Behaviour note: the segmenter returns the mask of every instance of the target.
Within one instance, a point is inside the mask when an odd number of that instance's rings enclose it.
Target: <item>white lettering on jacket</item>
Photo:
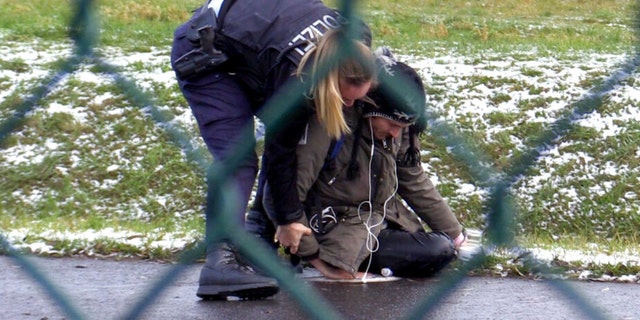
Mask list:
[[[321,36],[330,29],[334,29],[340,26],[340,21],[339,23],[338,18],[330,15],[326,15],[321,18],[315,21],[310,25],[300,31],[300,33],[293,37],[291,41],[289,42],[289,46],[299,43],[305,42],[307,44],[304,46],[298,46],[293,50],[301,56],[302,56],[311,49],[315,46],[313,40],[317,38],[317,36]]]

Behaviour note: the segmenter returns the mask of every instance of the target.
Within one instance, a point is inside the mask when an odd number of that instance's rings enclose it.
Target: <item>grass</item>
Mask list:
[[[450,49],[452,44],[466,52],[475,52],[491,49],[501,51],[510,51],[516,48],[534,46],[541,52],[562,52],[579,48],[588,48],[599,51],[618,50],[625,43],[630,44],[633,38],[619,26],[629,24],[628,18],[619,16],[621,11],[630,12],[631,2],[602,2],[590,1],[588,5],[580,1],[568,1],[561,3],[554,1],[410,1],[388,2],[365,2],[362,9],[370,19],[377,35],[392,47],[402,47],[420,52],[427,51],[426,47],[434,45],[443,46],[445,50]],[[604,28],[613,33],[605,44],[599,40]]]
[[[373,30],[377,45],[385,44],[415,54],[433,54],[435,48],[439,52],[452,49],[467,53],[475,53],[487,50],[509,52],[519,48],[536,48],[541,55],[561,54],[569,51],[586,49],[601,52],[614,52],[626,49],[633,45],[633,34],[626,26],[630,26],[633,17],[622,14],[633,10],[633,1],[552,1],[435,1],[403,0],[390,2],[378,1],[363,1],[358,9]],[[201,4],[200,0],[179,1],[156,0],[150,1],[107,0],[95,4],[101,28],[99,41],[101,45],[122,47],[132,50],[142,50],[149,47],[169,45],[174,28],[189,17],[191,11]],[[66,40],[69,33],[69,25],[74,13],[71,5],[61,5],[56,1],[47,1],[23,3],[13,0],[5,0],[1,3],[5,9],[0,15],[0,29],[10,30],[9,40],[31,39],[35,37],[60,41]],[[33,17],[38,17],[38,24],[45,27],[34,27]],[[333,0],[326,3],[336,6],[337,1]],[[608,34],[603,40],[602,34]]]
[[[163,238],[188,238],[187,248],[201,238],[205,184],[201,173],[158,125],[95,66],[89,63],[65,80],[1,143],[0,161],[0,231],[24,230],[24,243],[43,241],[50,244],[57,255],[86,254],[133,256],[172,260],[179,249],[157,246]],[[435,57],[424,76],[430,101],[438,115],[449,122],[467,146],[473,146],[486,160],[486,167],[500,174],[513,168],[513,161],[535,146],[541,134],[550,128],[550,123],[539,119],[556,119],[565,115],[568,105],[608,76],[609,71],[582,60],[591,53],[619,55],[634,49],[633,1],[428,1],[362,1],[359,11],[374,31],[374,46],[389,45],[404,56]],[[599,129],[576,125],[558,141],[557,152],[568,157],[563,163],[540,162],[526,170],[527,175],[511,186],[516,195],[517,235],[522,244],[585,249],[594,241],[611,252],[637,247],[640,223],[637,213],[639,123],[622,118],[615,121],[624,130],[606,138]],[[171,70],[167,60],[174,30],[202,1],[142,1],[106,0],[96,4],[100,33],[95,42],[104,58],[130,58],[121,70],[152,96],[159,110],[179,120],[192,117],[174,81],[166,82],[160,78]],[[6,46],[29,47],[22,56],[0,57],[0,69],[12,72],[12,76],[0,76],[0,92],[7,92],[0,102],[0,118],[7,119],[48,73],[59,68],[71,52],[68,27],[74,13],[71,5],[49,0],[27,3],[11,0],[1,0],[0,34]],[[466,227],[485,228],[487,209],[487,185],[466,162],[455,154],[457,146],[447,146],[439,135],[428,133],[423,137],[423,160],[430,174],[440,180],[437,186]],[[49,230],[76,233],[109,228],[123,233],[121,241],[98,236],[91,240],[46,236]],[[635,106],[636,101],[616,99],[615,92],[597,111],[602,115],[615,116]],[[487,72],[451,76],[435,69],[457,64]],[[565,79],[549,84],[547,80],[572,70],[585,74],[575,82]],[[474,100],[483,101],[490,112],[479,115],[467,105]],[[179,122],[193,137],[199,137],[193,119]],[[603,266],[599,273],[617,273],[629,270],[618,266]],[[140,53],[151,54],[151,60],[137,60],[130,57]],[[13,152],[27,145],[18,156],[27,161],[16,161]],[[528,273],[517,262],[514,273]],[[629,169],[616,176],[610,168]],[[625,86],[634,87],[636,78],[631,77]],[[475,192],[463,193],[461,189],[472,186]],[[498,258],[506,266],[511,258]],[[196,146],[203,147],[202,141],[194,138]],[[538,179],[550,172],[549,179]]]

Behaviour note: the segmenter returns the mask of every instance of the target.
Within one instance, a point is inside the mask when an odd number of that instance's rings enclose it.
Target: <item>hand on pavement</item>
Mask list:
[[[276,230],[276,239],[286,248],[288,248],[291,254],[296,254],[300,243],[300,239],[304,236],[311,236],[312,234],[311,229],[300,223],[295,222],[287,225],[279,225]]]

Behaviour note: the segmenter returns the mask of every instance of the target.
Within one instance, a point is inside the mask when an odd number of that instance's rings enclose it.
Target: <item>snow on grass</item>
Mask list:
[[[431,58],[399,55],[399,59],[408,63],[419,71],[427,86],[439,92],[430,96],[430,105],[448,124],[468,123],[459,130],[483,132],[486,143],[491,143],[498,132],[515,132],[522,123],[552,124],[569,105],[587,93],[591,86],[583,83],[598,75],[605,76],[628,57],[624,55],[578,54],[572,58],[537,58],[535,53],[519,52],[516,59],[486,52],[481,59],[451,54]],[[573,176],[554,172],[564,164],[575,162],[582,163],[577,178],[605,174],[614,177],[630,170],[638,174],[640,169],[610,162],[602,163],[587,152],[563,152],[570,144],[565,142],[545,150],[537,163],[539,170],[523,179],[513,190],[526,204],[544,185],[557,184],[556,193],[567,200],[566,206],[577,207],[579,196],[571,185],[566,183]],[[162,236],[133,236],[128,230],[105,229],[76,232],[43,231],[36,234],[28,229],[5,230],[5,235],[15,246],[42,253],[52,252],[50,242],[63,240],[91,242],[103,238],[134,246],[150,246],[171,249],[179,248],[198,239],[197,233],[186,235],[159,232]],[[169,63],[169,48],[156,48],[144,53],[126,53],[117,48],[106,48],[99,51],[106,61],[122,68],[124,74],[146,91],[153,92],[154,88],[169,88],[175,85],[175,79]],[[49,63],[70,55],[72,50],[67,44],[50,45],[47,50],[35,50],[35,43],[18,43],[4,42],[0,47],[0,56],[6,61],[20,59],[31,62],[29,72],[0,71],[0,76],[8,89],[0,92],[1,100],[28,83],[36,83],[51,73]],[[609,95],[610,102],[625,105],[611,113],[591,113],[579,119],[577,125],[594,129],[602,139],[619,135],[629,122],[640,121],[640,90],[631,85],[624,85]],[[603,263],[638,263],[638,248],[630,248],[624,253],[584,252],[556,249],[532,248],[535,255],[545,259],[555,258]],[[43,162],[43,155],[59,152],[59,143],[43,138],[40,144],[19,144],[2,150],[3,166]],[[449,201],[477,196],[486,199],[488,192],[483,188],[446,174],[433,167],[438,161],[422,164],[428,172],[434,172],[433,181],[436,185],[442,182],[453,182],[459,187]],[[84,105],[51,103],[35,112],[70,114],[76,122],[85,122],[91,115],[86,105],[100,104],[115,97],[111,92],[105,92],[97,95]],[[107,76],[93,73],[84,67],[64,80],[73,79],[98,85],[113,80]],[[173,123],[191,130],[197,127],[187,105],[175,109]],[[518,113],[522,116],[514,123],[490,123],[488,119],[492,113]],[[627,210],[635,214],[640,210],[636,192],[627,192]],[[37,202],[43,195],[43,191],[36,188],[29,193],[13,194],[24,198],[24,202]],[[121,166],[134,165],[137,160],[120,156],[121,160],[108,166],[107,172],[117,171]],[[595,194],[602,194],[616,182],[612,181],[588,189]],[[131,206],[131,216],[144,219],[149,213],[140,207]],[[116,184],[118,179],[95,180],[99,188],[107,189]],[[524,102],[539,99],[549,102],[537,106],[522,108]],[[516,148],[524,148],[525,142],[513,135],[510,139]],[[104,111],[116,117],[125,112],[123,108]],[[201,144],[197,132],[193,132],[193,140]],[[158,202],[166,203],[167,199],[159,196]],[[146,140],[137,142],[145,146],[151,141]],[[62,173],[69,168],[59,167]],[[22,239],[34,239],[27,243]],[[635,155],[640,156],[640,147]]]
[[[35,234],[30,230],[22,228],[8,231],[4,235],[10,243],[13,243],[16,249],[26,249],[30,252],[34,253],[52,255],[64,255],[69,248],[56,248],[56,243],[63,241],[73,242],[77,242],[87,249],[76,250],[81,253],[91,256],[98,254],[91,248],[101,241],[105,241],[114,242],[121,245],[127,245],[133,247],[150,249],[159,248],[172,251],[184,249],[185,246],[195,242],[199,239],[200,234],[195,232],[188,234],[169,233],[162,230],[158,230],[154,233],[141,234],[125,230],[117,230],[110,227],[99,230],[87,230],[76,232],[65,232],[48,230]],[[32,237],[46,240],[24,242],[25,237]]]

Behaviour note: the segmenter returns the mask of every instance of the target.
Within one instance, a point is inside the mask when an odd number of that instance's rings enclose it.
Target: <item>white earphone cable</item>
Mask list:
[[[372,169],[373,158],[375,151],[375,139],[373,133],[373,129],[370,119],[369,123],[372,145],[371,143],[371,148],[369,162],[369,185],[368,200],[360,203],[357,210],[358,216],[363,223],[367,231],[366,247],[370,254],[368,258],[367,268],[365,270],[363,277],[363,282],[366,282],[366,277],[370,268],[373,254],[379,249],[379,242],[377,236],[373,233],[373,229],[383,224],[386,217],[388,203],[395,195],[397,193],[398,187],[397,175],[394,175],[395,181],[394,190],[384,202],[382,209],[382,218],[377,222],[373,221],[374,218],[373,213],[373,202],[375,195],[373,195],[372,183],[371,183],[373,171]],[[361,213],[363,205],[368,205],[369,209],[367,219],[363,220]],[[393,170],[396,171],[396,164],[393,160]]]

